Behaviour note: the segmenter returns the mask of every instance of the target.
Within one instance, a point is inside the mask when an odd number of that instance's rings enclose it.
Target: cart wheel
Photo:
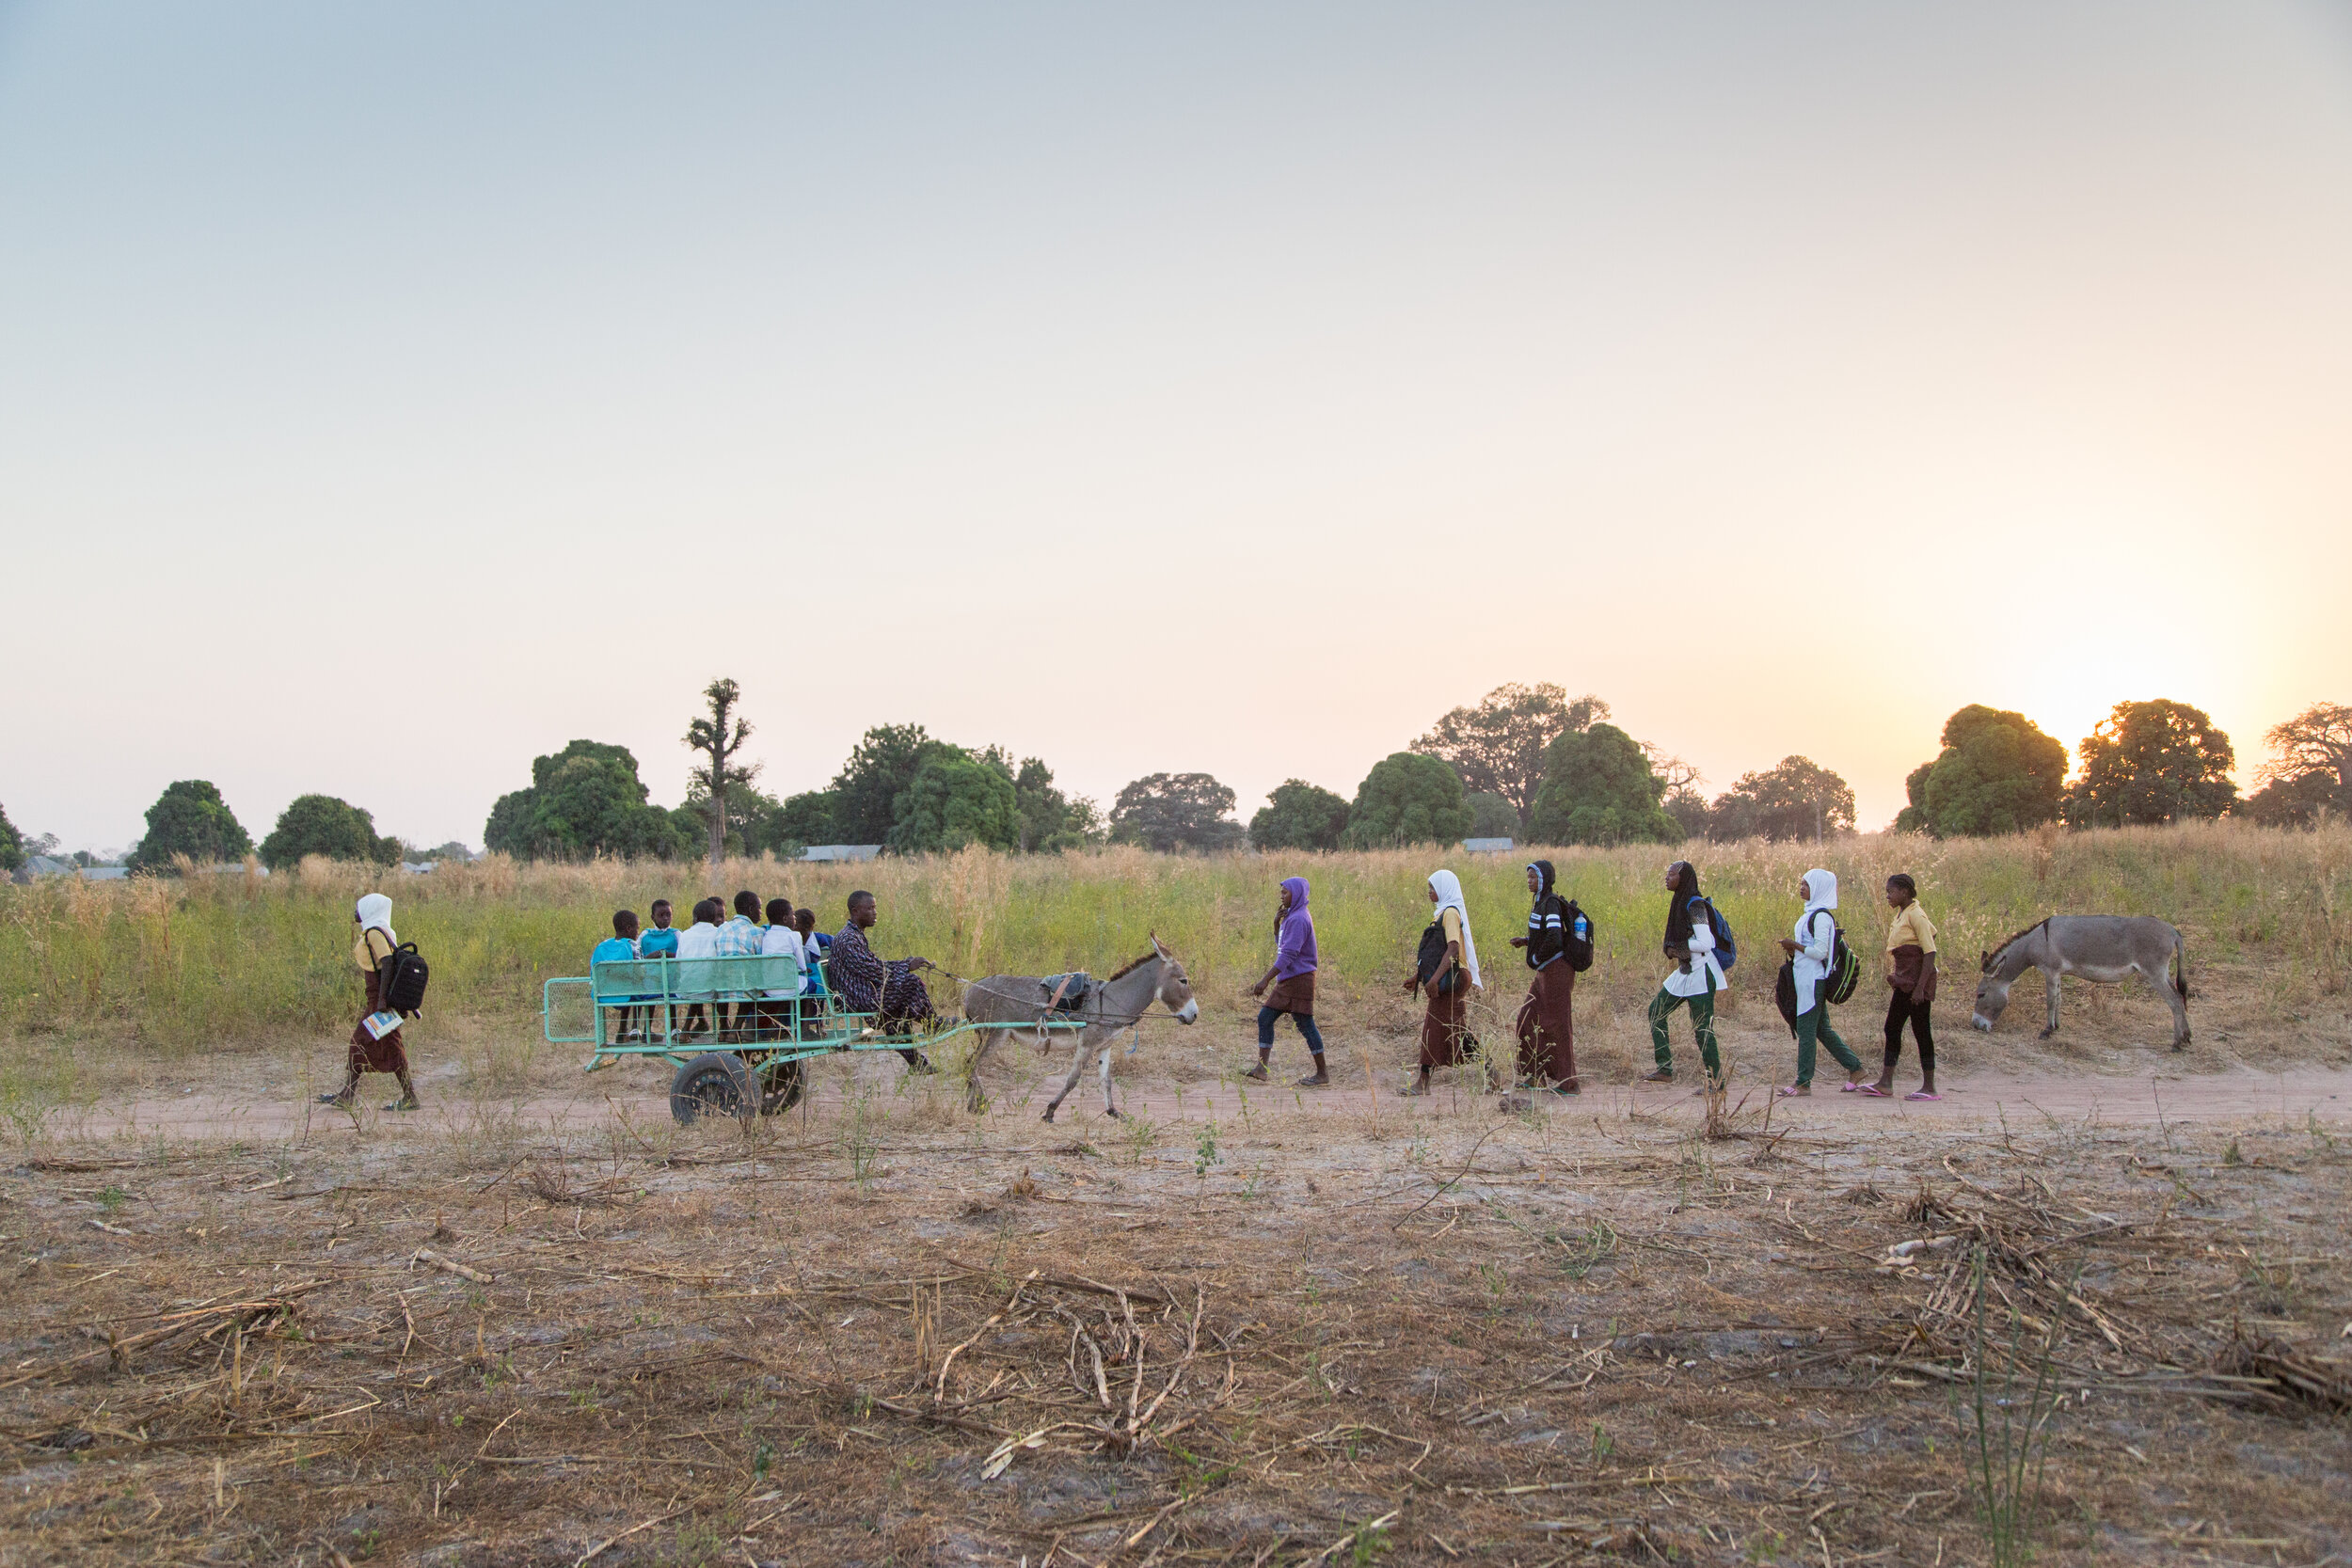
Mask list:
[[[743,1117],[758,1102],[753,1074],[741,1058],[732,1053],[705,1053],[683,1066],[675,1077],[671,1092],[671,1108],[674,1118],[682,1126],[691,1126],[705,1117]]]
[[[760,1115],[772,1117],[787,1112],[799,1103],[803,1094],[804,1082],[802,1061],[793,1060],[769,1067],[763,1073]]]

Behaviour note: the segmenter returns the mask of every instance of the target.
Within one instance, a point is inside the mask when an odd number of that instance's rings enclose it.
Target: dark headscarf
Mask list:
[[[1674,890],[1671,894],[1664,940],[1667,947],[1687,946],[1692,931],[1692,918],[1690,908],[1691,901],[1702,895],[1695,867],[1688,861],[1678,861],[1671,867],[1676,879]]]
[[[1538,873],[1539,884],[1534,895],[1534,902],[1539,906],[1543,899],[1554,893],[1555,869],[1552,863],[1547,860],[1539,860],[1530,863],[1527,868]]]

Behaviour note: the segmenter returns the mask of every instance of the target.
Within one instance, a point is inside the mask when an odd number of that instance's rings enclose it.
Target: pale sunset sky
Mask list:
[[[1286,776],[1351,793],[1371,764],[1501,682],[1549,680],[1607,698],[1626,729],[1699,765],[1709,792],[1799,752],[1851,781],[1866,829],[1885,825],[1951,709],[1973,701],[2024,710],[2070,749],[2118,699],[2168,696],[2206,708],[2232,736],[2249,785],[2265,727],[2317,700],[2352,701],[2352,8],[2343,4],[975,5],[0,4],[0,529],[5,534],[0,803],[23,832],[122,848],[168,781],[211,778],[257,839],[294,794],[323,790],[372,809],[380,832],[478,845],[491,801],[573,736],[628,744],[660,803],[683,795],[686,724],[714,674],[740,681],[769,790],[821,787],[872,723],[1044,755],[1067,786],[1104,801],[1143,772],[1205,769],[1236,788],[1244,820]]]

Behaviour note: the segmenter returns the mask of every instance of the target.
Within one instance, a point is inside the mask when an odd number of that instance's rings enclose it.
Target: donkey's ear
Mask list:
[[[1152,932],[1150,939],[1156,955],[1165,960],[1172,960],[1174,956],[1160,941],[1156,936],[1156,932]]]
[[[1992,966],[1992,958],[1989,952],[1980,949],[1979,959],[1980,973],[1990,973]]]

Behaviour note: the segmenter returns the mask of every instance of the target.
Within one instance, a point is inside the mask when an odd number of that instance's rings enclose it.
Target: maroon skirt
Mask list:
[[[1517,1018],[1519,1075],[1539,1085],[1578,1085],[1573,1055],[1572,995],[1575,973],[1563,958],[1533,973],[1530,991]]]
[[[1453,1065],[1468,1060],[1474,1042],[1466,1026],[1470,986],[1464,982],[1449,995],[1438,995],[1432,988],[1423,988],[1427,1000],[1420,1038],[1420,1065],[1425,1069]]]
[[[1298,1017],[1311,1017],[1314,1010],[1315,972],[1310,971],[1300,974],[1278,980],[1266,994],[1263,1005],[1266,1009],[1279,1013],[1287,1013]]]
[[[409,1070],[400,1030],[396,1028],[379,1039],[372,1038],[365,1028],[364,1018],[380,1010],[380,977],[375,972],[363,972],[367,1006],[362,1021],[354,1026],[346,1066],[351,1072],[375,1071],[405,1075]]]

